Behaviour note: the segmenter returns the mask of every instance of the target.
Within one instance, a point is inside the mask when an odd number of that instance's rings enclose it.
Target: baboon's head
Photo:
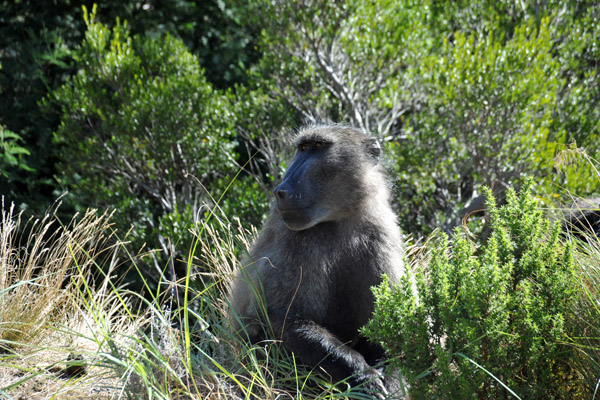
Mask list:
[[[376,139],[367,136],[355,129],[346,127],[326,125],[307,128],[299,133],[295,141],[296,153],[292,163],[286,173],[283,181],[274,191],[280,216],[287,227],[292,230],[298,231],[310,228],[324,221],[336,221],[350,217],[359,211],[361,202],[369,195],[369,186],[366,178],[369,172],[378,166],[380,147]]]

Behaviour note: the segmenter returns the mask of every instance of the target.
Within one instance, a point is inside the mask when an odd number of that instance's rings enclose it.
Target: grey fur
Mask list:
[[[275,190],[270,215],[236,277],[230,300],[235,328],[241,331],[240,320],[253,343],[269,337],[282,340],[284,347],[296,353],[302,362],[313,367],[319,364],[335,381],[353,375],[349,382],[370,389],[383,390],[381,375],[373,367],[383,354],[381,349],[360,337],[358,329],[368,321],[373,311],[373,296],[370,288],[380,283],[382,274],[386,274],[396,283],[403,272],[403,242],[390,202],[390,195],[384,172],[379,163],[380,150],[375,140],[352,128],[335,125],[317,125],[300,130],[295,141],[296,155],[282,182]],[[261,310],[267,310],[272,330],[269,335],[264,334],[265,319]],[[329,360],[322,362],[319,353],[330,354]]]

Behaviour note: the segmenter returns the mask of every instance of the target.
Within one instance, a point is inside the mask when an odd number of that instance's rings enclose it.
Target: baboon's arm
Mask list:
[[[295,319],[287,319],[285,324],[272,319],[271,323],[276,335],[280,335],[285,348],[298,356],[303,363],[312,367],[321,367],[331,376],[333,383],[349,377],[348,382],[352,387],[361,386],[365,389],[378,391],[382,393],[386,393],[381,373],[369,365],[362,354],[345,344],[323,327],[310,320]]]

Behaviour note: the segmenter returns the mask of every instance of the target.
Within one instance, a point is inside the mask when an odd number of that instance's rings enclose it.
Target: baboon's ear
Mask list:
[[[380,145],[376,138],[374,138],[370,137],[370,138],[365,139],[364,144],[365,142],[367,153],[372,159],[375,163],[378,163],[380,159],[381,149]]]

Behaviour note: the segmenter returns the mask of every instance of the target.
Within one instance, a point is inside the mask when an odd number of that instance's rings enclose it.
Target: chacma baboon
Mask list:
[[[370,288],[381,283],[384,273],[395,283],[403,272],[403,248],[402,237],[390,204],[390,195],[383,170],[379,163],[380,147],[376,140],[352,128],[334,125],[317,125],[301,130],[295,140],[296,154],[282,182],[275,189],[270,215],[235,280],[230,300],[234,323],[239,330],[241,321],[252,342],[257,342],[274,335],[288,351],[295,353],[302,363],[311,367],[320,367],[336,382],[347,378],[350,385],[384,392],[384,381],[380,372],[375,368],[384,357],[383,349],[360,336],[359,330],[371,317],[374,307],[374,299]],[[264,327],[268,318],[271,330],[265,335]]]
[[[592,235],[600,236],[600,198],[592,198],[588,199],[579,199],[574,201],[573,205],[564,212],[567,230],[577,237],[578,237],[583,239]]]

